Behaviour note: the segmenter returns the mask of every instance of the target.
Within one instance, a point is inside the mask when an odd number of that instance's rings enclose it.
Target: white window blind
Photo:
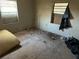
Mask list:
[[[1,19],[5,21],[11,21],[15,20],[18,16],[17,6],[17,2],[15,1],[4,0],[0,0],[0,9]]]
[[[54,8],[54,13],[57,14],[64,14],[65,11],[67,7],[68,3],[55,3]]]

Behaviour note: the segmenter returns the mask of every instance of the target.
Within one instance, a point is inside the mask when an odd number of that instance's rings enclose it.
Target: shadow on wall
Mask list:
[[[37,3],[36,8],[36,12],[37,10],[36,17],[36,21],[37,27],[45,31],[46,31],[59,34],[59,35],[68,36],[73,36],[77,38],[79,38],[78,34],[79,36],[78,30],[79,32],[79,25],[78,27],[79,23],[79,15],[78,17],[79,13],[79,9],[78,4],[79,6],[79,0],[74,0],[76,1],[72,0],[71,0],[70,5],[71,6],[69,6],[72,14],[72,18],[74,19],[71,20],[72,28],[64,31],[65,32],[59,31],[59,25],[57,24],[52,24],[50,23],[51,19],[52,6],[53,2],[51,3],[52,0],[51,1],[47,0],[36,0],[36,5]]]

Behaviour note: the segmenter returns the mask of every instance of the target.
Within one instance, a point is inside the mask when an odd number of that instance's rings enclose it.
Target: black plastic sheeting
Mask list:
[[[79,40],[73,37],[69,37],[71,38],[65,38],[65,42],[67,46],[71,51],[77,58],[78,59],[79,59]]]
[[[71,17],[70,8],[69,10],[69,5],[68,5],[64,14],[62,18],[61,23],[59,29],[59,30],[63,30],[69,28],[71,28],[72,27],[70,21]]]

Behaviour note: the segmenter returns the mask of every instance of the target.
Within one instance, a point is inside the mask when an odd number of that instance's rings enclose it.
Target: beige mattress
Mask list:
[[[1,31],[0,32],[0,56],[5,53],[9,50],[14,47],[20,43],[19,40],[17,40],[16,36],[12,34],[12,33],[7,30],[3,30]]]

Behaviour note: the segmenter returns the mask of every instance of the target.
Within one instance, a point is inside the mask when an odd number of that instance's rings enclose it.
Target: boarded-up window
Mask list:
[[[51,23],[60,24],[61,22],[62,16],[63,16],[68,5],[68,3],[54,3],[52,16],[54,18],[51,18]]]

